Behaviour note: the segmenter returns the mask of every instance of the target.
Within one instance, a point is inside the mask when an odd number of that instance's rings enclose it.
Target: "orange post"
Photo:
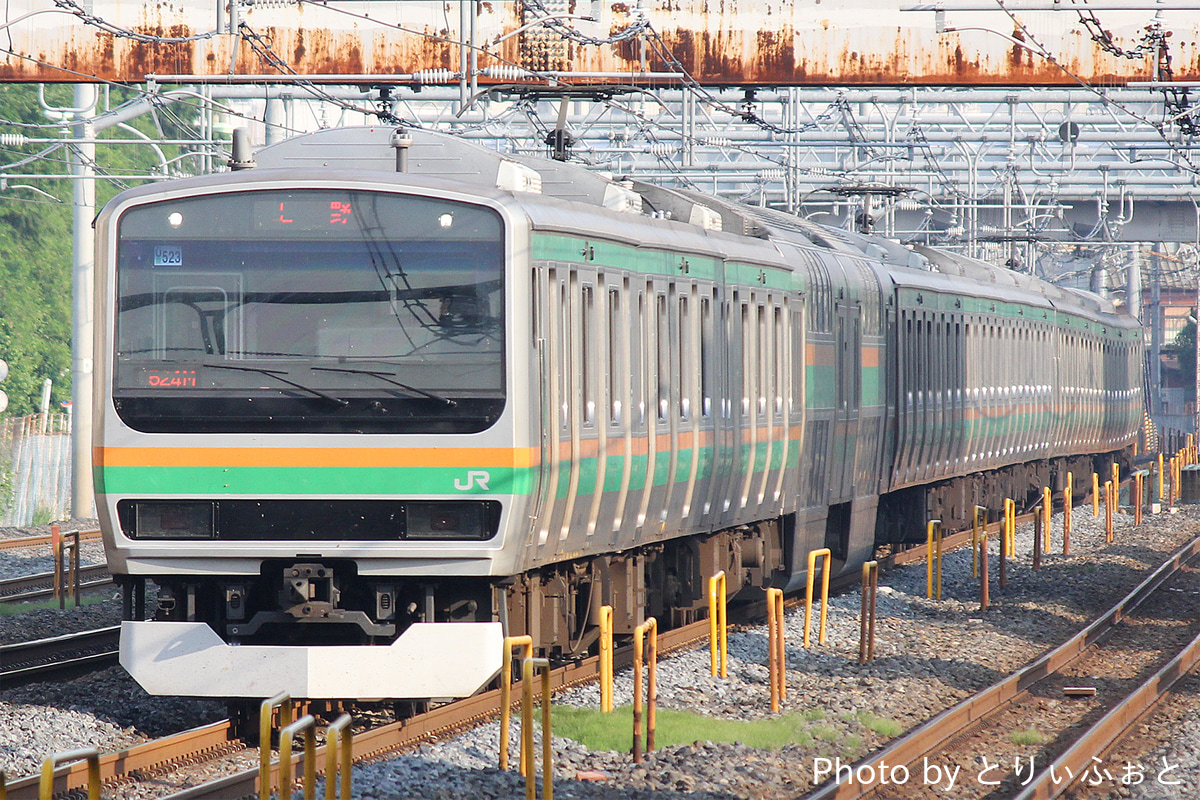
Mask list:
[[[1051,538],[1052,502],[1052,490],[1048,487],[1044,487],[1043,492],[1042,520],[1043,536],[1043,553],[1050,553]]]
[[[772,712],[779,713],[781,700],[786,699],[786,675],[784,637],[784,614],[783,593],[781,589],[772,587],[767,589],[768,629],[768,661],[770,688],[770,696]]]
[[[512,703],[512,661],[514,648],[521,648],[521,661],[531,658],[533,653],[533,641],[531,635],[505,637],[503,644],[501,687],[501,705],[499,751],[499,770],[508,770],[508,762],[510,719]],[[523,737],[519,765],[521,775],[526,775],[527,760],[532,754],[525,751]]]
[[[990,603],[989,571],[988,566],[988,535],[985,529],[979,543],[979,558],[981,567],[980,576],[980,605],[981,611],[987,609]]]
[[[862,571],[862,584],[860,630],[859,664],[861,665],[873,660],[873,653],[878,577],[878,562],[873,560],[863,564]]]
[[[1157,454],[1157,472],[1158,494],[1158,498],[1160,502],[1165,499],[1164,488],[1164,477],[1163,473],[1164,467],[1164,457],[1162,453]]]
[[[542,677],[543,791],[543,800],[553,800],[553,778],[551,720],[551,676],[549,660],[544,658],[523,658],[522,663],[522,753],[528,753],[527,769],[524,773],[526,780],[526,800],[536,800],[536,791],[535,772],[533,762],[533,697],[534,671],[539,671]]]
[[[613,709],[613,683],[614,675],[613,652],[613,607],[605,604],[600,610],[599,666],[600,670],[600,709],[602,713],[610,713]]]
[[[654,747],[654,732],[656,724],[656,677],[657,625],[654,617],[650,617],[635,629],[633,677],[634,681],[633,716],[633,759],[636,764],[642,762],[642,713],[643,709],[642,684],[643,650],[646,649],[645,660],[648,665],[646,700],[647,736],[646,751],[652,751]],[[649,648],[644,648],[644,640],[648,637]]]
[[[979,563],[978,544],[981,533],[986,533],[987,517],[987,508],[979,505],[975,505],[973,511],[972,541],[973,561],[973,577],[977,578],[979,575]],[[982,525],[981,522],[981,511],[982,513]]]
[[[809,647],[816,563],[819,558],[823,558],[822,581],[822,603],[819,627],[819,643],[824,644],[826,640],[826,626],[828,603],[830,575],[832,563],[831,551],[827,548],[821,548],[809,552],[807,560],[807,575],[805,609],[805,624],[803,642],[805,647]]]
[[[1098,475],[1097,473],[1093,472],[1092,477],[1092,493],[1093,515],[1095,517],[1099,517],[1099,507],[1100,497]]]
[[[723,570],[710,577],[708,586],[710,647],[710,670],[712,676],[728,677],[727,672],[727,602],[726,595],[727,589],[726,576]]]

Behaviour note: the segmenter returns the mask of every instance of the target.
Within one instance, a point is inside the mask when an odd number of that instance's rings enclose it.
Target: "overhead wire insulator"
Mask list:
[[[513,81],[524,78],[530,77],[534,74],[524,68],[514,65],[496,65],[486,67],[478,71],[480,75],[487,78],[504,81]]]
[[[5,133],[0,135],[0,146],[9,147],[16,147],[28,144],[28,137],[22,134]]]
[[[459,73],[446,69],[426,69],[421,70],[414,74],[416,81],[423,84],[448,84],[456,81],[460,78]]]

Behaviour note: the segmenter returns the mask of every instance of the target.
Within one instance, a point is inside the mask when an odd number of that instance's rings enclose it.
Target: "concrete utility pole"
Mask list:
[[[1128,313],[1136,319],[1143,322],[1144,312],[1142,301],[1141,254],[1139,245],[1131,244],[1127,246],[1128,261],[1127,276],[1127,299]]]
[[[71,135],[77,140],[71,149],[71,173],[74,177],[73,204],[73,264],[72,385],[72,515],[76,518],[94,517],[94,493],[91,458],[93,366],[94,233],[91,226],[95,213],[95,160],[94,127],[91,121],[98,98],[97,86],[89,84],[77,84],[74,89],[74,122]]]

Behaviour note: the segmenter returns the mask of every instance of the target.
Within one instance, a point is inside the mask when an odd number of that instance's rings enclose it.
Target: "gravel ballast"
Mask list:
[[[860,596],[856,590],[830,600],[826,644],[818,645],[814,620],[811,647],[803,648],[803,609],[789,611],[786,619],[788,696],[782,711],[803,714],[810,724],[805,741],[773,751],[707,741],[703,727],[690,742],[659,748],[635,766],[626,752],[590,752],[570,740],[555,738],[555,795],[582,798],[793,798],[812,787],[815,766],[850,762],[885,743],[897,729],[907,729],[1022,666],[1106,609],[1200,529],[1200,509],[1185,506],[1178,514],[1149,515],[1136,530],[1129,515],[1118,515],[1116,542],[1105,545],[1103,525],[1086,505],[1076,509],[1071,557],[1047,553],[1040,571],[1031,570],[1032,525],[1018,528],[1017,557],[1009,562],[1007,590],[998,590],[996,536],[991,537],[992,606],[981,612],[968,549],[946,555],[941,601],[925,598],[925,564],[896,569],[880,578],[874,662],[858,666]],[[220,718],[224,706],[202,701],[147,697],[119,668],[60,685],[0,690],[0,765],[10,776],[33,774],[47,753],[85,745],[110,751],[162,733]],[[516,797],[524,792],[524,778],[496,770],[498,723],[492,722],[454,739],[423,745],[416,753],[354,768],[354,796],[365,798]],[[683,709],[714,718],[753,720],[771,717],[766,665],[767,641],[763,626],[730,631],[728,679],[710,677],[707,647],[662,659],[658,672],[658,707]],[[1147,758],[1142,785],[1119,785],[1125,764],[1106,765],[1115,777],[1112,797],[1156,798],[1193,797],[1200,782],[1200,742],[1162,744],[1164,757],[1182,760],[1163,777],[1180,785],[1162,784]],[[598,707],[599,688],[586,685],[556,695],[554,704]],[[997,742],[995,751],[979,758],[1010,765],[1028,751],[1010,742]],[[633,679],[626,669],[616,675],[616,704],[630,703]],[[21,616],[0,620],[0,640],[14,640],[11,629],[30,625]],[[1193,712],[1172,728],[1194,738],[1200,716]],[[1061,550],[1061,517],[1054,519],[1053,549]],[[514,720],[512,758],[515,763],[519,720]]]

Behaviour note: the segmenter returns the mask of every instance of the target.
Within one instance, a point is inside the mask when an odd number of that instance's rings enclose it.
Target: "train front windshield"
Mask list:
[[[461,433],[485,430],[503,409],[504,260],[503,223],[497,212],[478,206],[410,195],[342,190],[228,192],[132,207],[119,220],[113,401],[122,420],[135,429],[150,432],[302,432]]]

